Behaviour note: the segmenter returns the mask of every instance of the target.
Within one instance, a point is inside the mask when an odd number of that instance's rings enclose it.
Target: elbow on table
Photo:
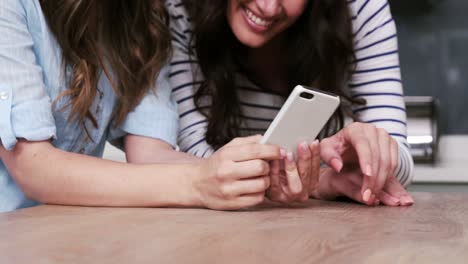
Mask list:
[[[38,158],[42,158],[48,154],[53,147],[48,141],[34,142],[29,142],[25,140],[19,140],[15,147],[11,151],[7,151],[4,147],[0,147],[0,157],[5,165],[9,173],[25,195],[27,198],[43,203],[47,203],[48,192],[45,187],[47,183],[42,178],[40,173],[36,174],[37,172],[36,164],[42,165],[40,161],[34,160]]]

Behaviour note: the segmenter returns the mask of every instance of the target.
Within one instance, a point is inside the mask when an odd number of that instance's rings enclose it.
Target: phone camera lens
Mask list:
[[[305,99],[308,99],[309,100],[313,98],[315,96],[312,94],[307,92],[303,92],[300,94],[300,98],[301,97]]]

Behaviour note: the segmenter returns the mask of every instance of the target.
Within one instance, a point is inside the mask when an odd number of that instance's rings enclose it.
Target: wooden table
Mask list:
[[[384,207],[370,208],[354,203],[310,201],[306,206],[291,208],[271,208],[267,206],[243,211],[231,212],[191,209],[151,209],[95,208],[52,206],[41,206],[0,215],[0,263],[161,263],[343,263],[468,263],[468,194],[414,193],[416,205],[406,208],[402,207],[394,208]]]

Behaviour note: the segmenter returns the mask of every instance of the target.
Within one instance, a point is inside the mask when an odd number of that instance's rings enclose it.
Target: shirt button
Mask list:
[[[7,100],[9,97],[7,92],[0,92],[0,100]]]

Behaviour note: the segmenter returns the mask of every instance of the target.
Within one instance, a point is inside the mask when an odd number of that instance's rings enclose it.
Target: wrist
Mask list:
[[[187,207],[192,208],[201,207],[198,193],[194,187],[195,179],[198,177],[199,173],[198,165],[194,163],[187,163],[185,164],[177,164],[163,165],[166,171],[173,170],[174,173],[159,175],[160,180],[153,182],[154,186],[149,186],[149,195],[153,197],[152,206],[177,207]],[[161,190],[155,195],[155,190]],[[156,166],[161,166],[161,164],[157,164]]]
[[[190,165],[186,174],[189,177],[186,177],[187,194],[188,196],[187,198],[190,202],[191,206],[196,207],[205,207],[204,202],[203,204],[202,194],[200,190],[200,188],[198,188],[199,179],[203,176],[204,171],[203,166],[203,159],[201,159],[196,162],[194,162]]]

